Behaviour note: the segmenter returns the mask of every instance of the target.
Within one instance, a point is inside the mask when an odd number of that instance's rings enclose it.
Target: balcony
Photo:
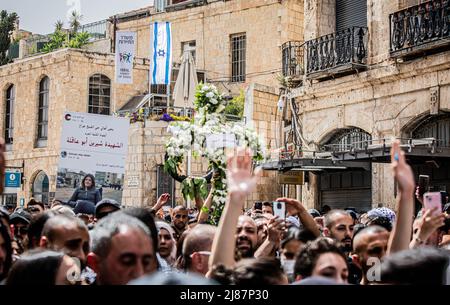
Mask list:
[[[433,0],[410,7],[396,12],[390,15],[390,52],[392,57],[409,57],[420,56],[425,53],[435,53],[446,48],[450,45],[450,0]]]
[[[334,77],[339,74],[350,74],[360,70],[366,69],[367,57],[368,29],[365,27],[352,27],[341,31],[323,36],[309,41],[306,44],[307,61],[306,72],[308,78],[314,79]]]
[[[294,81],[299,81],[303,78],[304,72],[304,43],[299,41],[290,41],[282,44],[282,72],[284,77],[290,77]]]

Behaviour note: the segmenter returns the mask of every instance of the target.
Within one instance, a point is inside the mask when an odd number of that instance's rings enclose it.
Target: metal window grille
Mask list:
[[[5,122],[5,140],[6,144],[13,144],[13,140],[14,120],[14,112],[15,94],[15,90],[14,85],[12,85],[7,89],[6,96],[6,101]]]
[[[94,74],[89,80],[89,99],[88,112],[90,113],[108,115],[110,114],[110,109],[111,83],[110,79],[106,76],[101,74]]]
[[[236,34],[231,36],[231,50],[232,78],[232,82],[244,82],[246,78],[246,34]]]
[[[50,82],[48,77],[44,77],[40,82],[39,93],[39,97],[38,120],[38,140],[47,140],[48,134],[48,117],[49,95],[49,86]]]

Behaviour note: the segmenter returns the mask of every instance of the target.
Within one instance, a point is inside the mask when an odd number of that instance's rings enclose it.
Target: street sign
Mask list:
[[[5,187],[8,188],[20,188],[21,184],[21,173],[19,172],[7,172],[9,171],[5,172]]]
[[[302,171],[288,171],[290,172],[283,173],[279,173],[278,176],[278,183],[280,184],[299,185],[303,185],[304,183],[304,172]]]

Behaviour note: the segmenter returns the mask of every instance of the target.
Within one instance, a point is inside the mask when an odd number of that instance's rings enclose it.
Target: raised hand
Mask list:
[[[275,217],[269,220],[268,225],[268,233],[267,237],[269,241],[278,245],[281,241],[282,234],[283,232],[286,228],[285,220],[283,219],[278,218],[278,216]]]
[[[407,163],[405,157],[405,153],[401,150],[400,145],[400,140],[395,140],[392,145],[391,154],[391,164],[393,172],[393,175],[397,182],[400,191],[410,192],[414,192],[415,182],[413,172],[411,168]]]
[[[157,202],[154,207],[154,210],[158,211],[159,209],[167,203],[170,198],[170,194],[166,193],[164,193],[158,198]]]
[[[418,237],[423,241],[425,241],[440,227],[444,225],[445,218],[445,214],[444,213],[440,213],[436,215],[433,216],[433,213],[437,211],[436,207],[430,210],[426,210],[419,222],[419,229],[416,235]]]
[[[240,195],[245,196],[252,193],[256,186],[257,180],[260,171],[258,168],[253,174],[252,169],[252,158],[251,154],[249,150],[241,150],[236,154],[228,157],[227,164],[227,171],[228,189],[230,194]]]
[[[299,201],[298,200],[284,197],[281,198],[276,199],[276,201],[280,202],[284,202],[286,203],[286,207],[288,214],[288,215],[293,216],[298,214],[301,212],[305,211],[305,209],[302,203]]]

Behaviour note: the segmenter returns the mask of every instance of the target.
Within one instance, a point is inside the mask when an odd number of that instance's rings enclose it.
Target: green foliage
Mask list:
[[[54,51],[58,49],[63,48],[68,39],[68,37],[66,33],[65,33],[61,30],[56,29],[54,33],[50,34],[50,38],[49,42],[46,43],[42,49],[42,52],[47,53]]]
[[[77,49],[81,48],[87,44],[89,43],[90,34],[86,32],[80,32],[78,33],[77,33],[71,38],[67,44],[67,47],[71,48],[75,48]]]
[[[240,95],[232,99],[227,105],[224,111],[225,114],[230,115],[238,116],[238,117],[242,118],[244,113],[245,97],[243,90],[241,90]]]
[[[61,20],[57,20],[57,22],[55,24],[55,31],[61,31],[63,30],[64,22]]]
[[[60,30],[56,29],[54,33],[50,35],[50,41],[43,46],[42,52],[47,53],[63,48],[74,48],[79,49],[89,43],[90,34],[86,32],[77,33],[71,37],[71,36]]]
[[[78,30],[81,25],[81,21],[83,17],[80,13],[74,10],[75,11],[72,11],[69,22],[70,28],[71,36],[75,36],[78,31]]]
[[[0,66],[9,63],[10,59],[6,55],[7,51],[9,50],[11,39],[12,32],[14,31],[15,23],[18,17],[16,13],[12,13],[8,14],[6,10],[2,10],[0,13]]]

